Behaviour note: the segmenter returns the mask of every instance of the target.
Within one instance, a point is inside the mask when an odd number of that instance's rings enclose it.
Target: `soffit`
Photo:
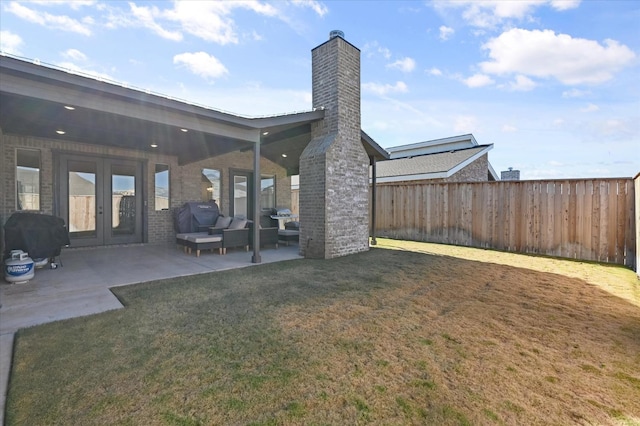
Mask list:
[[[116,147],[177,156],[180,164],[185,164],[235,151],[251,150],[257,141],[261,140],[261,155],[286,168],[290,175],[298,172],[300,155],[311,139],[311,123],[324,119],[323,110],[256,118],[243,117],[186,103],[7,57],[0,57],[0,127],[3,133]],[[389,155],[362,131],[362,142],[369,155],[382,160]],[[65,134],[57,134],[56,130],[63,130]],[[76,109],[69,110],[64,107],[71,106]]]

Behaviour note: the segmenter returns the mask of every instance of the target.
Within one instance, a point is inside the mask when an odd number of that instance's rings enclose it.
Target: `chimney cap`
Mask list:
[[[329,35],[329,39],[332,39],[336,37],[339,37],[344,39],[344,32],[340,30],[332,30]]]

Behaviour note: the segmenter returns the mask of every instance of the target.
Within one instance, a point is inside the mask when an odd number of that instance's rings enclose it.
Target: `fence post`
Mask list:
[[[637,274],[639,279],[640,279],[640,214],[640,173],[638,173],[633,180],[634,191],[631,191],[632,195],[635,191],[635,207],[633,217],[635,229],[635,265],[629,265],[636,269],[635,270]]]

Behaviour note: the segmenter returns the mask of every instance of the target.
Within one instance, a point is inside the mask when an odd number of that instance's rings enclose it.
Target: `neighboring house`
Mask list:
[[[458,136],[387,148],[390,155],[390,160],[377,163],[376,167],[377,183],[408,182],[478,182],[499,180],[498,176],[488,160],[488,152],[493,148],[493,144],[485,145],[479,145],[472,134]]]
[[[215,199],[224,215],[242,214],[256,219],[274,206],[287,207],[291,205],[290,176],[299,173],[303,182],[301,208],[310,211],[302,225],[300,251],[304,256],[327,258],[367,250],[369,233],[367,168],[371,163],[388,158],[388,153],[361,131],[360,124],[360,52],[338,33],[312,50],[313,105],[310,111],[256,118],[230,114],[71,72],[0,55],[0,228],[14,212],[26,209],[62,217],[68,225],[73,218],[81,218],[71,229],[71,243],[73,247],[168,242],[174,239],[172,211],[186,202]],[[116,218],[124,216],[122,200],[126,200],[127,227],[124,231]],[[31,186],[21,182],[24,169],[29,171]],[[253,261],[260,262],[259,248],[254,250]],[[31,201],[27,207],[21,201],[28,194]],[[0,249],[4,250],[4,238],[0,238]]]

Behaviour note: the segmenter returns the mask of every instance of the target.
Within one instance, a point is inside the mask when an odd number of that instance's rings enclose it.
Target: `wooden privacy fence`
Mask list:
[[[635,230],[634,183],[632,179],[589,179],[583,180],[521,181],[474,183],[407,184],[386,184],[377,186],[376,235],[394,238],[484,248],[524,253],[532,253],[593,261],[614,263],[634,267],[635,259]]]

